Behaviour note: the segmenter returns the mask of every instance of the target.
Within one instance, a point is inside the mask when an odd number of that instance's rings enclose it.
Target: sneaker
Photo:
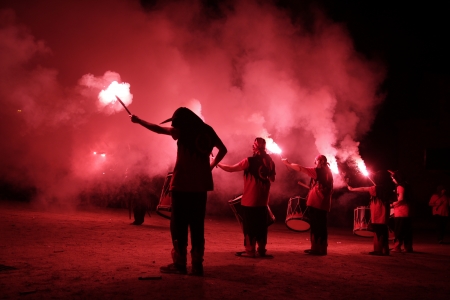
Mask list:
[[[160,267],[160,271],[161,273],[174,274],[180,274],[184,275],[188,273],[187,272],[186,266],[180,266],[173,263],[166,266],[164,266]]]

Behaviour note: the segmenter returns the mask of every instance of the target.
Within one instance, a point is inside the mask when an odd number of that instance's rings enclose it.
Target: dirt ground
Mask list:
[[[0,202],[0,299],[7,299],[232,299],[399,299],[450,299],[450,244],[437,244],[434,232],[415,230],[414,254],[393,253],[387,257],[375,257],[367,254],[372,248],[372,239],[352,234],[352,228],[329,228],[329,255],[321,257],[305,255],[302,250],[309,248],[309,232],[297,232],[287,229],[283,220],[279,220],[269,228],[268,253],[274,255],[274,259],[256,259],[235,257],[234,252],[243,250],[241,232],[236,218],[219,219],[206,217],[206,235],[205,274],[203,278],[184,275],[160,274],[159,267],[170,263],[170,248],[169,221],[154,213],[146,218],[143,226],[132,226],[126,209],[93,209],[61,213],[38,210],[27,204],[22,203]],[[140,280],[139,277],[156,277],[161,275],[160,279]]]

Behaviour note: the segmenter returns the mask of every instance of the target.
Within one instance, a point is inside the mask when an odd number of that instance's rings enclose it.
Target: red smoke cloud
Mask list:
[[[167,174],[174,162],[176,145],[170,138],[154,134],[132,123],[123,112],[109,115],[97,108],[100,87],[86,84],[86,77],[107,81],[110,75],[130,84],[133,101],[129,107],[133,113],[148,121],[158,123],[170,117],[177,107],[189,106],[215,128],[229,150],[224,162],[233,163],[251,154],[251,144],[255,137],[268,133],[283,150],[283,156],[299,164],[311,165],[318,152],[342,161],[359,158],[358,141],[370,128],[376,114],[376,107],[384,99],[376,92],[384,77],[384,66],[378,62],[368,60],[354,50],[351,38],[343,25],[334,23],[318,11],[311,11],[315,20],[309,29],[293,23],[286,12],[270,4],[261,4],[257,1],[236,1],[232,7],[222,7],[222,15],[214,18],[206,14],[199,1],[175,1],[150,11],[143,10],[137,1],[69,1],[44,0],[40,1],[5,1],[1,4],[0,45],[0,76],[7,79],[0,83],[2,131],[7,147],[2,149],[0,163],[10,179],[25,178],[41,189],[44,198],[61,198],[70,186],[70,195],[76,196],[75,181],[81,187],[97,173],[90,156],[93,151],[107,152],[106,158],[114,161],[114,172],[118,173],[111,180],[122,181],[124,171],[130,166],[151,176]],[[217,191],[238,194],[242,184],[241,178],[214,171]],[[282,175],[272,189],[275,197],[284,184]]]

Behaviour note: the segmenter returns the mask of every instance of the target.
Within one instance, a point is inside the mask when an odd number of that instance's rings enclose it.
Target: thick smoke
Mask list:
[[[113,80],[128,84],[132,97],[125,102],[133,114],[150,122],[158,123],[170,117],[176,108],[183,106],[191,108],[216,130],[230,152],[223,162],[232,164],[251,154],[251,146],[256,136],[271,137],[283,150],[282,156],[302,165],[312,166],[315,155],[322,153],[331,161],[343,162],[360,158],[357,141],[369,130],[382,97],[377,94],[377,89],[384,77],[384,67],[377,62],[368,60],[354,50],[352,41],[344,25],[334,23],[316,9],[309,13],[314,16],[312,25],[305,28],[290,19],[287,12],[262,1],[236,1],[221,8],[220,12],[213,15],[198,1],[157,2],[152,10],[144,10],[138,1],[117,0],[113,1],[70,1],[42,0],[38,1],[3,1],[0,5],[0,92],[3,147],[1,153],[2,180],[20,187],[34,187],[37,200],[46,203],[77,203],[80,194],[100,182],[109,188],[123,185],[130,173],[162,178],[172,169],[176,153],[176,144],[170,137],[155,134],[131,122],[127,114],[117,102],[112,106],[99,104],[98,94]],[[278,178],[272,188],[272,199],[291,197],[299,193],[300,189],[294,182],[306,179],[285,169],[275,154]],[[216,199],[228,199],[242,192],[242,174],[230,174],[217,169],[214,173]]]

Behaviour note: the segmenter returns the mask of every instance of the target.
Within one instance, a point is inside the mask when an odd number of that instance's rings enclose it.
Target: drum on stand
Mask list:
[[[374,233],[374,232],[368,230],[371,219],[371,212],[369,207],[367,206],[361,206],[354,209],[354,220],[353,233],[359,236],[366,237],[373,237]]]
[[[170,187],[170,183],[172,176],[172,172],[169,172],[164,182],[163,187],[161,194],[159,203],[156,209],[157,214],[158,214],[163,217],[169,219],[171,218],[171,211],[172,209],[171,204],[172,196],[171,198],[171,193],[169,189]]]
[[[297,197],[293,197],[289,199],[285,223],[288,228],[295,231],[302,232],[310,230],[310,225],[307,220],[306,215],[307,212],[306,199],[298,196]]]
[[[242,229],[243,227],[243,214],[241,202],[242,198],[242,194],[234,199],[228,201],[229,204],[231,209],[235,215],[236,218]],[[268,214],[267,226],[268,226],[272,225],[275,221],[275,217],[271,210],[269,206],[267,206]]]

